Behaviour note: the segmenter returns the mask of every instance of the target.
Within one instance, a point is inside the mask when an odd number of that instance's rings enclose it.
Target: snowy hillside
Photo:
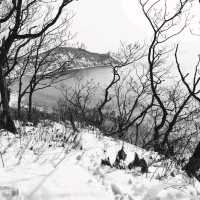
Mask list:
[[[188,178],[186,174],[179,169],[172,161],[162,161],[159,155],[153,152],[149,152],[130,144],[117,140],[103,136],[100,132],[92,127],[81,129],[79,133],[73,134],[70,125],[66,126],[57,123],[50,122],[41,124],[36,127],[29,125],[22,127],[19,123],[17,125],[22,137],[16,136],[6,132],[1,131],[0,144],[1,159],[0,174],[0,199],[3,200],[98,200],[196,200],[200,199],[200,183],[195,180]],[[130,163],[135,159],[135,153],[142,159],[146,160],[148,167],[148,173],[141,173],[141,167],[130,167]],[[118,166],[115,165],[118,152],[122,149],[122,145],[126,156],[121,160]],[[104,162],[109,159],[111,167]]]

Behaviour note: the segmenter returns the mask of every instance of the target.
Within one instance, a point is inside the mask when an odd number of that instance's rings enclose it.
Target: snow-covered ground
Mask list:
[[[0,150],[1,154],[0,163],[0,200],[200,200],[200,182],[190,178],[170,161],[156,161],[160,158],[155,152],[149,152],[128,143],[124,143],[124,150],[127,154],[126,160],[123,163],[126,169],[119,169],[107,166],[101,164],[101,160],[109,157],[112,165],[114,163],[117,153],[122,147],[122,141],[111,138],[105,137],[97,130],[91,127],[86,129],[80,129],[79,133],[74,135],[70,127],[66,128],[62,124],[54,123],[50,123],[47,125],[40,125],[36,128],[31,126],[22,127],[18,125],[19,129],[21,133],[21,137],[13,135],[4,131],[1,132],[0,143]],[[149,168],[147,173],[142,174],[139,167],[129,170],[127,167],[130,162],[134,160],[135,153],[139,154],[139,158],[143,158],[147,161]]]

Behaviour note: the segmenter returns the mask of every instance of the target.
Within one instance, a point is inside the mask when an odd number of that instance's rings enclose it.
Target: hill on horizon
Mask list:
[[[58,61],[60,64],[65,63],[66,68],[64,72],[68,72],[68,70],[72,70],[85,68],[98,67],[110,67],[114,64],[118,64],[118,62],[108,53],[103,54],[101,53],[94,53],[82,48],[68,47],[57,47],[43,52],[39,54],[39,59],[46,59],[46,60],[48,64],[49,65],[49,62],[54,68],[57,64]],[[52,68],[49,66],[44,65],[44,67],[48,67]],[[33,56],[32,59],[34,61],[35,56]]]

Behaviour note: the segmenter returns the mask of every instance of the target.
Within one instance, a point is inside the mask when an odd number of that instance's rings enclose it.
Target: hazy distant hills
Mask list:
[[[95,66],[99,66],[111,64],[109,63],[115,60],[108,54],[110,53],[104,54],[90,52],[86,50],[81,48],[64,47],[60,47],[55,49],[55,53],[60,55],[72,58],[73,57],[78,59],[78,60],[83,62],[83,63],[91,65],[91,63],[95,65]]]
[[[39,55],[40,59],[44,58],[49,61],[47,62],[54,67],[58,62],[61,64],[65,62],[66,69],[64,70],[71,70],[87,68],[96,67],[106,67],[111,66],[111,62],[113,64],[117,64],[117,61],[116,61],[111,57],[109,53],[105,54],[96,53],[90,52],[86,50],[81,48],[65,47],[58,47],[54,49],[44,52],[43,53]]]

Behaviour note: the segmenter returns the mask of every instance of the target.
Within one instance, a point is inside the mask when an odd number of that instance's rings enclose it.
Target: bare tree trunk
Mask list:
[[[72,126],[74,133],[77,132],[78,132],[78,130],[75,125],[74,120],[73,113],[72,112],[68,113],[70,114],[70,122]]]
[[[137,147],[138,143],[139,131],[139,126],[140,125],[136,124],[136,129],[135,140],[135,144]]]
[[[6,52],[3,51],[3,49],[0,49],[0,91],[1,97],[2,115],[0,116],[1,128],[5,129],[13,133],[17,133],[15,125],[12,119],[10,114],[9,101],[9,92],[7,84],[5,74],[4,76],[4,71],[3,71],[6,67],[7,61]],[[3,41],[2,42],[3,44]]]
[[[18,102],[17,113],[18,119],[21,119],[21,105],[22,97],[23,97],[25,93],[23,92],[22,94],[22,81],[20,76],[19,83],[18,98]]]
[[[153,145],[154,151],[159,152],[160,152],[160,146],[159,137],[160,139],[159,133],[159,129],[158,131],[156,124],[154,128],[153,139]]]
[[[18,97],[18,103],[17,112],[17,116],[20,121],[21,118],[21,101],[22,99],[20,95]]]
[[[29,122],[30,121],[32,120],[32,102],[33,92],[34,91],[30,90],[29,95],[28,109],[28,118],[27,116]]]
[[[98,106],[98,111],[99,117],[98,126],[101,127],[103,123],[104,118],[103,113],[103,109],[107,103],[111,101],[111,99],[113,98],[109,97],[109,91],[112,87],[114,85],[120,80],[120,76],[118,72],[118,70],[117,72],[119,66],[115,66],[115,68],[114,66],[112,70],[113,76],[113,77],[110,83],[106,88],[104,92],[104,98],[99,107]]]
[[[199,178],[196,173],[200,168],[200,142],[199,142],[195,149],[195,150],[193,154],[190,158],[189,161],[183,168],[190,178],[191,177],[196,177],[199,181]]]
[[[1,95],[2,111],[1,120],[0,120],[2,124],[1,126],[3,126],[0,128],[3,128],[13,133],[16,133],[16,128],[12,119],[11,118],[9,104],[9,91],[7,86],[6,79],[3,74],[2,68],[0,68],[0,91]]]

